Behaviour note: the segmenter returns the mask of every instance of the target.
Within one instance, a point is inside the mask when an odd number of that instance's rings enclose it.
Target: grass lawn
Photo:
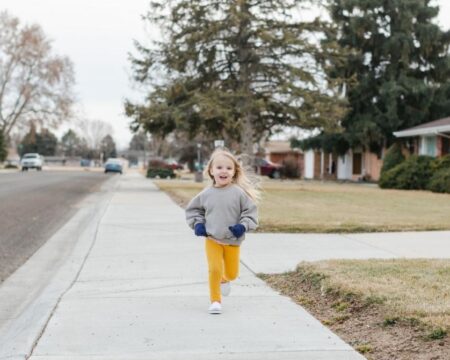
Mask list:
[[[381,190],[376,185],[358,184],[344,184],[297,181],[276,181],[264,179],[262,183],[263,198],[259,208],[260,225],[258,232],[314,232],[318,233],[337,232],[374,232],[397,231],[439,230],[450,230],[450,194],[439,194],[423,191]],[[203,188],[208,185],[206,181],[202,184],[184,180],[158,180],[154,182],[163,190],[169,193],[180,205],[184,205]]]
[[[338,260],[309,263],[301,263],[296,271],[277,275],[259,275],[270,285],[306,308],[317,318],[370,359],[450,359],[450,340],[448,336],[450,329],[450,260],[396,260]]]
[[[283,274],[259,274],[267,283],[303,306],[322,322],[369,359],[450,359],[450,260],[410,260],[396,259],[392,260],[339,260],[301,263],[296,271]],[[346,184],[294,181],[275,181],[264,179],[262,184],[263,190],[263,199],[260,205],[260,226],[258,230],[264,232],[366,232],[379,231],[450,230],[450,195],[419,191],[382,190],[373,185],[361,184]],[[157,185],[183,206],[206,185],[182,180],[157,180]]]

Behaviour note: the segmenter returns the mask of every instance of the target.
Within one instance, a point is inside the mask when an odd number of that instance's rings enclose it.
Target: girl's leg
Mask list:
[[[223,259],[224,269],[224,273],[222,278],[225,282],[235,280],[239,274],[240,249],[240,246],[233,246],[223,246],[224,250]]]
[[[205,246],[206,254],[208,263],[209,275],[209,280],[210,298],[211,302],[221,302],[220,282],[223,276],[223,257],[224,259],[223,250],[224,246],[219,244],[212,240],[206,237]]]

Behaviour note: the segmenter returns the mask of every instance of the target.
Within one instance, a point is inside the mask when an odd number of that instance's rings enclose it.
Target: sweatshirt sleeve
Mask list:
[[[249,198],[246,194],[241,194],[241,210],[240,223],[244,225],[247,231],[254,230],[258,227],[258,213],[257,208],[253,200]]]
[[[199,223],[205,223],[205,210],[201,203],[201,199],[199,195],[197,195],[190,201],[186,208],[185,212],[187,224],[193,229],[194,229],[195,225]]]

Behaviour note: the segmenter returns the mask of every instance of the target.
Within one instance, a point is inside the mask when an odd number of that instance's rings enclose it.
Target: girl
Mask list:
[[[212,155],[205,170],[205,176],[209,176],[212,180],[212,185],[206,188],[191,200],[186,209],[186,219],[189,226],[195,231],[195,235],[206,237],[205,247],[209,271],[209,284],[211,304],[209,308],[209,314],[220,314],[222,310],[221,301],[221,294],[227,296],[230,292],[230,281],[237,278],[239,271],[239,262],[240,246],[245,237],[245,233],[256,228],[258,223],[256,203],[259,199],[259,192],[250,181],[241,165],[229,151],[222,149],[217,149]]]

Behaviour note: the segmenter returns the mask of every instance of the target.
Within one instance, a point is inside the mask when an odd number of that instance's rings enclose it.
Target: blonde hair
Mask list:
[[[204,176],[208,176],[212,181],[214,185],[215,183],[214,177],[211,174],[211,169],[213,165],[214,160],[219,156],[224,156],[230,159],[233,163],[235,172],[231,182],[242,188],[247,195],[256,203],[260,202],[261,194],[259,180],[254,176],[248,175],[252,172],[251,169],[246,169],[239,160],[239,158],[235,156],[229,151],[223,148],[215,150],[212,154],[208,163],[204,171]]]

